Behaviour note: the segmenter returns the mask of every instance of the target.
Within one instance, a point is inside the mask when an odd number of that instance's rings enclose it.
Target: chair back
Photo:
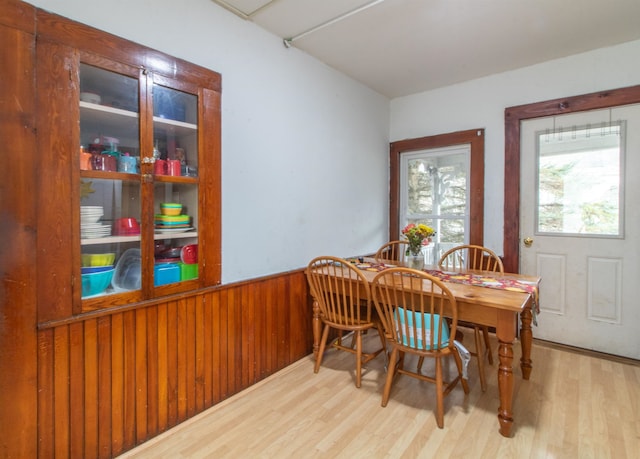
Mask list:
[[[374,257],[376,260],[381,262],[386,261],[404,261],[406,252],[408,245],[408,241],[404,240],[397,240],[395,241],[391,241],[385,244],[379,248]]]
[[[330,256],[320,256],[312,260],[307,267],[306,274],[312,295],[317,302],[322,320],[337,328],[346,329],[354,329],[371,325],[371,298],[369,284],[362,271],[344,259]]]
[[[466,269],[488,271],[504,274],[504,269],[502,261],[495,253],[486,247],[474,245],[460,245],[445,252],[441,257],[438,264],[443,269],[454,271],[461,269]]]
[[[453,341],[457,327],[457,304],[454,296],[440,280],[424,272],[407,268],[389,268],[378,273],[372,281],[371,292],[375,307],[383,325],[387,341],[394,345],[426,353],[435,353],[453,349]],[[445,317],[450,319],[449,324]]]

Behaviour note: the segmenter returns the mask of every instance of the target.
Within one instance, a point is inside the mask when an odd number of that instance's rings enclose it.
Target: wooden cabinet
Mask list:
[[[38,276],[40,322],[63,319],[79,313],[132,304],[200,289],[220,283],[220,74],[51,14],[39,14],[38,25],[36,88],[38,105],[38,221],[38,240],[38,269],[47,274]]]

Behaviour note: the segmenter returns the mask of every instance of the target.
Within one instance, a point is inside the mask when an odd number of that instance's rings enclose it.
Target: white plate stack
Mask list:
[[[81,206],[80,213],[81,238],[85,239],[92,238],[98,238],[110,235],[111,233],[111,225],[100,222],[101,217],[104,215],[104,210],[102,206]]]

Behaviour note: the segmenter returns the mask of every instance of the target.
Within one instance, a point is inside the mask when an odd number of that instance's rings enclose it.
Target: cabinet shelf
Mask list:
[[[133,236],[110,236],[98,238],[93,238],[81,239],[81,246],[117,243],[137,242],[141,240],[141,235],[135,235]],[[195,230],[178,233],[154,233],[154,240],[176,239],[197,238],[199,233]]]

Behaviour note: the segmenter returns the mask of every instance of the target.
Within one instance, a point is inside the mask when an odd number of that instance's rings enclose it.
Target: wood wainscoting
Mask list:
[[[312,352],[311,302],[304,273],[300,270],[264,278],[215,288],[167,302],[141,306],[64,323],[41,326],[38,334],[38,457],[112,457],[126,451],[248,387]]]

